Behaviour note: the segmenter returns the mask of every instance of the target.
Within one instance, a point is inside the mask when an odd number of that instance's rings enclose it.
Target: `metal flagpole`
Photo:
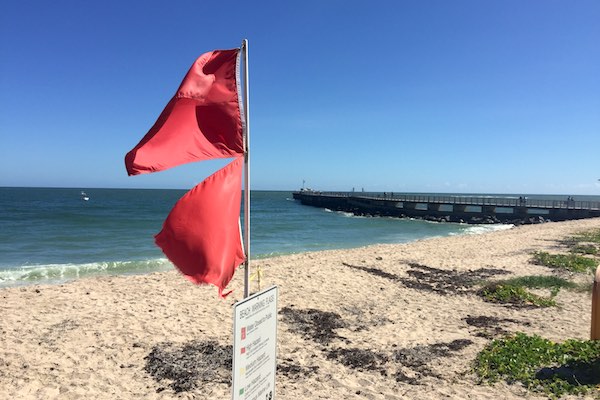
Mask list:
[[[244,114],[245,120],[244,143],[244,224],[244,241],[245,255],[246,259],[244,265],[244,298],[249,297],[249,274],[250,252],[250,166],[249,143],[250,136],[249,99],[249,79],[248,56],[248,40],[243,38],[242,49],[244,57],[244,88],[245,92],[244,99]]]

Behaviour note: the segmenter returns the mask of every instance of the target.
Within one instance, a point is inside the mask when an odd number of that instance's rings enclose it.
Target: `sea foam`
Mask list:
[[[78,264],[63,264],[29,265],[4,270],[0,270],[0,287],[16,286],[34,284],[54,284],[85,277],[108,275],[139,274],[158,271],[164,271],[172,268],[172,264],[165,258],[137,261],[119,261],[101,262]]]

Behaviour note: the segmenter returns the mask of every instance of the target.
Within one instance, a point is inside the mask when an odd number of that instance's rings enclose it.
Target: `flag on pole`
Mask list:
[[[241,196],[241,169],[247,150],[244,136],[247,129],[247,115],[242,115],[239,75],[241,49],[215,50],[201,55],[193,64],[174,96],[169,102],[154,125],[142,139],[125,157],[125,163],[128,174],[133,175],[160,171],[186,163],[218,158],[236,158],[232,162],[206,179],[187,193],[176,204],[164,222],[162,230],[154,238],[156,243],[184,276],[196,284],[207,283],[217,286],[221,297],[227,296],[230,292],[223,294],[224,290],[232,278],[235,270],[246,258],[241,239],[240,220]],[[246,40],[244,42],[245,65],[247,61]],[[250,210],[245,209],[246,216]]]
[[[218,287],[220,297],[226,297],[230,292],[222,293],[232,278],[235,270],[245,259],[241,238],[240,221],[241,193],[241,181],[243,157],[239,157],[226,166],[207,178],[187,193],[177,202],[165,221],[162,230],[155,237],[155,242],[185,277],[196,284],[209,283]]]
[[[240,49],[218,50],[205,53],[196,60],[185,77],[175,95],[169,102],[154,125],[137,145],[125,157],[126,168],[129,175],[135,175],[160,171],[186,163],[217,158],[237,157],[244,154],[243,132],[238,93],[237,70]]]

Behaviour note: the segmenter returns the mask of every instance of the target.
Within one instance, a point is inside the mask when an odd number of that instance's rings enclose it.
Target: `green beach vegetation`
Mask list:
[[[529,335],[519,332],[490,342],[475,358],[473,370],[481,383],[492,383],[503,380],[510,384],[520,383],[530,390],[544,393],[551,398],[557,398],[569,394],[574,395],[591,394],[600,399],[600,340],[580,340],[570,339],[558,344],[536,335]],[[557,306],[554,298],[561,289],[588,291],[591,286],[578,284],[556,276],[531,275],[487,283],[478,293],[487,301],[523,306],[540,307]],[[600,262],[597,256],[600,252],[600,228],[576,234],[562,243],[568,246],[569,254],[552,254],[545,252],[533,252],[532,263],[556,269],[579,273],[594,272]],[[543,297],[530,292],[526,289],[549,289],[549,297]]]
[[[571,253],[579,254],[596,255],[599,253],[597,248],[593,245],[589,245],[579,244],[574,246],[570,249]]]
[[[499,303],[510,304],[518,306],[549,307],[557,305],[554,298],[558,293],[561,288],[577,288],[576,284],[562,278],[551,276],[534,275],[532,276],[525,276],[487,283],[478,293],[487,301]],[[525,289],[547,289],[551,292],[549,297],[543,297],[530,292]]]
[[[571,248],[571,253],[580,254],[592,255],[596,256],[596,255],[600,254],[600,229],[592,230],[580,233],[571,238],[567,240],[566,244]]]
[[[568,340],[562,343],[555,343],[536,335],[527,335],[523,333],[517,333],[510,336],[492,341],[478,355],[474,363],[474,371],[478,378],[480,383],[493,383],[503,379],[509,384],[519,382],[532,391],[543,392],[553,398],[557,398],[566,394],[583,394],[600,391],[600,341]]]
[[[598,245],[600,245],[600,229],[593,229],[587,231],[576,234],[573,238],[571,238],[573,242],[579,243],[583,242],[594,243]]]
[[[569,254],[551,254],[547,252],[537,252],[533,253],[532,263],[536,264],[553,268],[567,270],[573,272],[594,272],[600,262],[596,256],[600,253],[600,229],[594,229],[580,232],[562,242],[569,248]]]
[[[598,261],[594,259],[576,254],[551,254],[547,252],[535,252],[533,255],[533,263],[539,265],[546,266],[552,268],[562,269],[574,272],[593,272],[597,266]]]

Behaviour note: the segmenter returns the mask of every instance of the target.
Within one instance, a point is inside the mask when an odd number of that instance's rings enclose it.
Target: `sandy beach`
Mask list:
[[[533,251],[566,252],[561,240],[581,231],[600,228],[600,218],[575,221],[527,225],[490,233],[429,239],[405,244],[377,245],[354,249],[299,254],[259,260],[250,265],[263,271],[261,287],[279,286],[277,398],[283,399],[544,399],[516,384],[479,385],[470,370],[475,356],[492,339],[508,332],[526,332],[559,342],[569,339],[590,339],[590,294],[562,289],[556,297],[558,307],[537,309],[512,307],[483,301],[469,282],[528,275],[558,275],[577,282],[592,282],[592,275],[563,273],[530,262]],[[225,300],[219,299],[213,286],[194,286],[175,271],[138,276],[120,276],[84,279],[64,284],[0,289],[0,399],[230,399],[230,367],[226,360],[232,341],[232,305],[243,296],[243,272],[239,269],[229,287],[235,291]],[[195,363],[187,383],[162,379],[154,372],[160,360],[174,359],[186,353]]]

